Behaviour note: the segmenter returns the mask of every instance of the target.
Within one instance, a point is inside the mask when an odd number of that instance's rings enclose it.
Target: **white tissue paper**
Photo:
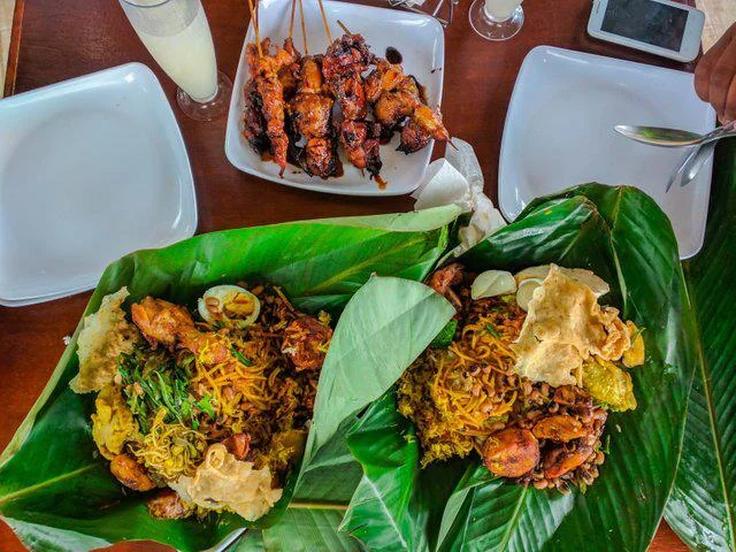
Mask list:
[[[457,149],[447,146],[446,157],[432,162],[428,168],[426,179],[411,196],[416,199],[414,206],[416,210],[451,204],[459,206],[463,211],[472,213],[468,226],[461,228],[459,232],[460,243],[451,253],[457,256],[474,246],[496,230],[507,224],[490,199],[483,192],[484,182],[481,168],[472,146],[463,140],[452,138]]]

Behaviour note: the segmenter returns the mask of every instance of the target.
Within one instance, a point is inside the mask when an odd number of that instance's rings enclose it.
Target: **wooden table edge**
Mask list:
[[[15,0],[15,4],[12,23],[8,55],[8,60],[4,91],[4,96],[9,96],[14,95],[18,65],[21,39],[23,18],[25,5],[25,0]]]

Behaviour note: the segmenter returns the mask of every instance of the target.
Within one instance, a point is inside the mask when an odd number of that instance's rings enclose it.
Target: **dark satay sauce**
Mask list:
[[[385,58],[389,63],[394,64],[398,64],[402,63],[403,59],[402,54],[394,47],[390,46],[386,48],[385,54]]]

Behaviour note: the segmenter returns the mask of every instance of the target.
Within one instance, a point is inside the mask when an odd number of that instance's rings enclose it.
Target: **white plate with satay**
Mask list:
[[[444,37],[441,25],[432,17],[402,11],[328,0],[261,0],[250,7],[254,14],[245,37],[229,111],[225,144],[226,156],[240,170],[277,183],[320,192],[361,196],[384,196],[409,194],[416,189],[425,175],[435,142],[450,139],[439,109],[442,94],[444,55]]]

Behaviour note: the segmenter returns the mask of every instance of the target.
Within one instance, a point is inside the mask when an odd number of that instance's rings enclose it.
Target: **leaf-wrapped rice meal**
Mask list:
[[[588,486],[598,477],[598,466],[605,461],[604,433],[608,411],[635,409],[636,405],[631,377],[623,365],[635,366],[644,362],[643,340],[634,323],[621,321],[617,308],[598,305],[598,295],[608,292],[608,285],[590,271],[547,266],[529,268],[514,275],[519,286],[488,287],[476,285],[487,273],[474,275],[457,262],[433,272],[427,283],[454,304],[458,313],[442,334],[406,372],[398,385],[399,411],[416,424],[423,451],[422,465],[477,451],[491,473],[539,488],[553,487],[565,493],[570,485]],[[531,276],[539,276],[527,301],[519,298],[528,293]],[[504,280],[515,281],[509,272]],[[501,281],[496,270],[493,281]]]
[[[149,296],[131,305],[129,316],[121,307],[128,294],[126,287],[104,298],[99,312],[87,317],[79,337],[80,372],[70,384],[75,392],[98,392],[92,417],[92,434],[101,455],[110,461],[110,471],[124,486],[139,492],[153,491],[147,503],[151,516],[171,519],[206,515],[211,511],[230,511],[252,522],[267,513],[281,497],[286,475],[302,453],[313,408],[319,375],[332,334],[326,312],[314,318],[295,309],[278,286],[256,285],[247,289],[240,286],[222,285],[209,289],[199,301],[198,320],[183,306]]]

